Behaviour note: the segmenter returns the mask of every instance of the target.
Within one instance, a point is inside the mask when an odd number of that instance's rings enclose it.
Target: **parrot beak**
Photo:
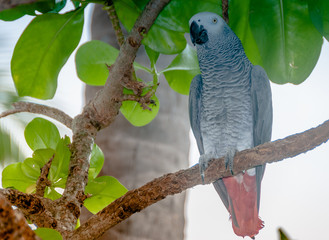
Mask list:
[[[195,43],[201,45],[207,42],[208,40],[208,36],[206,28],[205,30],[202,24],[200,27],[194,20],[191,24],[190,29],[190,35],[192,43],[195,45]]]

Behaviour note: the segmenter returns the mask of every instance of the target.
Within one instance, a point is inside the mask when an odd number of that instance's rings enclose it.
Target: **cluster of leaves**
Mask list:
[[[26,127],[24,133],[26,142],[33,151],[33,155],[22,162],[15,163],[7,166],[2,173],[2,185],[6,188],[13,188],[25,193],[35,193],[37,181],[40,176],[40,170],[52,157],[52,161],[47,178],[51,184],[45,188],[44,197],[54,200],[61,197],[65,186],[69,168],[69,164],[71,153],[69,149],[70,140],[68,136],[61,137],[57,127],[52,123],[42,118],[34,118]],[[103,176],[97,177],[104,163],[104,155],[98,146],[94,143],[90,159],[90,166],[88,174],[88,184],[85,189],[85,193],[88,197],[84,202],[84,206],[91,212],[95,214],[113,201],[127,192],[127,190],[118,180],[113,177],[107,176]]]
[[[309,75],[313,69],[318,59],[324,37],[329,39],[329,1],[323,0],[301,1],[297,0],[281,1],[273,1],[249,0],[245,1],[229,0],[230,14],[230,25],[242,42],[249,59],[255,64],[263,66],[273,82],[282,84],[289,82],[296,84],[303,82]],[[49,99],[53,97],[56,91],[58,74],[70,55],[78,45],[82,32],[85,6],[91,2],[106,4],[106,1],[96,0],[80,1],[72,1],[76,10],[62,14],[57,14],[66,4],[66,0],[58,1],[47,1],[41,0],[34,3],[22,5],[15,8],[0,12],[0,19],[8,21],[14,20],[26,14],[36,15],[23,33],[16,45],[12,60],[11,69],[16,88],[20,96],[30,96],[41,99]],[[150,59],[151,68],[135,63],[134,67],[145,71],[153,76],[153,84],[148,84],[156,90],[159,75],[163,74],[171,87],[180,94],[188,94],[191,80],[199,71],[195,50],[188,45],[184,36],[189,30],[188,21],[196,12],[207,11],[221,13],[220,0],[191,0],[187,5],[185,0],[172,0],[161,13],[143,41]],[[76,57],[76,65],[79,78],[86,83],[92,85],[104,85],[109,72],[106,66],[114,63],[118,53],[115,48],[99,41],[92,41],[79,48]],[[128,31],[133,27],[134,23],[149,0],[113,0],[114,5],[120,20]],[[157,115],[159,104],[151,105],[152,112],[145,110],[138,104],[128,101],[122,105],[121,110],[125,117],[135,126],[142,126],[150,122]],[[160,54],[178,54],[169,66],[159,72],[156,68],[156,62]],[[158,101],[155,95],[152,100]]]

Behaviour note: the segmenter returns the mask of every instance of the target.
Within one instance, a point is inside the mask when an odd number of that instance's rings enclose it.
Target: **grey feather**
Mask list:
[[[251,73],[251,92],[253,112],[253,122],[254,126],[253,131],[254,146],[262,144],[271,140],[273,111],[272,108],[272,99],[270,85],[269,80],[265,71],[261,66],[253,66]],[[257,166],[256,169],[257,197],[257,206],[259,211],[261,181],[263,177],[265,169],[265,165],[261,166]]]
[[[202,87],[202,78],[200,74],[194,77],[192,81],[190,86],[189,101],[189,114],[190,124],[195,137],[200,154],[200,155],[204,154],[204,151],[202,139],[200,127],[200,119],[201,103],[202,91],[201,93]]]

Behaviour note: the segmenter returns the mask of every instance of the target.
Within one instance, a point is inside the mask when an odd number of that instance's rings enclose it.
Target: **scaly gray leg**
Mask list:
[[[232,175],[234,175],[233,173],[233,169],[234,157],[237,151],[236,149],[232,148],[230,148],[227,152],[225,156],[225,165],[226,169],[229,169]]]
[[[200,156],[199,161],[199,167],[202,180],[203,185],[204,183],[204,176],[205,178],[204,172],[207,168],[208,166],[208,162],[212,159],[216,157],[212,154],[204,154]]]

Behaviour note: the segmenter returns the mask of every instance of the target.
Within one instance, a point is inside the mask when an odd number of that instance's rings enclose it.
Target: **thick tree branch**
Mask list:
[[[0,194],[4,195],[12,205],[16,206],[24,214],[25,218],[30,220],[34,223],[40,227],[55,228],[59,225],[53,216],[56,211],[56,203],[49,199],[30,194],[24,193],[14,189],[0,189]],[[61,231],[60,227],[58,230]]]
[[[105,231],[131,216],[133,214],[163,199],[169,195],[173,195],[202,183],[198,164],[188,169],[167,174],[150,182],[139,188],[128,192],[123,196],[112,203],[91,218],[77,229],[68,239],[73,240],[80,240],[95,239],[101,236]],[[313,149],[329,139],[329,120],[316,128],[311,129],[304,132],[287,137],[284,139],[271,142],[260,145],[252,149],[245,150],[237,153],[234,159],[234,165],[233,169],[234,173],[238,173],[256,166],[279,161],[296,156],[300,154]],[[205,183],[210,184],[219,178],[231,176],[230,170],[225,169],[224,158],[220,158],[211,161],[205,173]]]
[[[8,9],[17,7],[19,5],[25,4],[29,4],[37,2],[39,0],[0,0],[0,11],[2,11]]]
[[[229,24],[229,16],[228,12],[229,8],[229,1],[227,0],[222,0],[222,16],[226,23]]]
[[[5,196],[3,196],[0,192],[0,239],[9,239],[32,240],[41,240],[40,238],[35,235],[35,234],[29,226],[24,217],[18,210],[14,210],[11,205],[8,201]]]
[[[146,6],[141,15],[137,20],[127,39],[121,47],[119,55],[116,60],[115,64],[111,66],[108,79],[103,89],[99,91],[96,95],[84,108],[83,112],[75,118],[72,123],[73,139],[71,146],[71,158],[66,186],[62,199],[62,203],[71,207],[58,215],[65,216],[66,228],[72,231],[79,216],[82,203],[84,199],[84,189],[87,183],[88,177],[89,160],[92,148],[97,132],[101,129],[106,127],[112,123],[118,114],[122,102],[116,100],[122,96],[124,83],[131,80],[132,72],[132,65],[139,47],[144,36],[150,28],[158,15],[163,8],[170,0],[151,0]]]
[[[69,128],[71,128],[72,120],[72,118],[65,113],[58,109],[44,105],[28,102],[16,102],[12,104],[14,108],[14,109],[6,111],[0,114],[0,118],[6,117],[6,116],[17,113],[26,112],[38,114],[41,114],[52,118],[60,122]]]

